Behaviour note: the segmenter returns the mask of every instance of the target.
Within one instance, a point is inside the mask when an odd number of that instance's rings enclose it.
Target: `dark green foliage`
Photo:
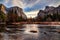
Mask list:
[[[19,18],[18,16],[17,22],[25,21],[25,19],[24,19],[20,16]]]
[[[0,32],[4,32],[5,30],[5,25],[0,24]]]
[[[0,21],[5,22],[6,20],[6,14],[5,16],[4,12],[0,11]]]
[[[17,21],[19,22],[22,21],[22,17],[18,17]]]

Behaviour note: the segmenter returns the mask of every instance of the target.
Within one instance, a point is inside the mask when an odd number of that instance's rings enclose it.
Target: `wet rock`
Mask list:
[[[38,32],[34,30],[32,30],[29,32],[36,33]]]
[[[47,34],[45,31],[44,34]]]

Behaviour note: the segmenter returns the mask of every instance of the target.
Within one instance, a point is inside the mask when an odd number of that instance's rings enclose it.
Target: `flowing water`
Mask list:
[[[38,24],[24,24],[20,26],[19,24],[19,28],[15,27],[16,25],[13,27],[12,25],[8,25],[6,29],[5,27],[6,31],[4,32],[0,32],[0,40],[60,40],[60,34],[59,29],[60,31],[60,26],[48,26],[42,25],[42,26]],[[58,31],[57,32],[57,30],[58,30]]]

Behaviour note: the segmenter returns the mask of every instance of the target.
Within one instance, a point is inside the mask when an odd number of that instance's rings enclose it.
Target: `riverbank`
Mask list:
[[[12,23],[0,23],[0,25],[4,24],[8,25],[9,24],[14,24],[12,25],[19,24],[37,24],[48,25],[60,25],[60,22],[14,22]]]
[[[38,24],[49,25],[60,25],[60,22],[15,22],[11,24]]]

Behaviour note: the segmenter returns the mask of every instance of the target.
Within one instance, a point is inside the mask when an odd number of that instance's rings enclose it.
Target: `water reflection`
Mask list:
[[[60,34],[59,29],[60,31],[60,26],[44,26],[43,24],[43,26],[36,24],[25,24],[21,25],[8,25],[6,29],[5,27],[5,32],[0,32],[0,40],[60,40]],[[58,30],[58,31],[57,32],[57,30]]]
[[[26,25],[22,25],[26,27],[25,32],[23,33],[32,34],[38,34],[39,31],[37,27],[39,26],[34,24],[33,25],[31,24],[24,24]]]

